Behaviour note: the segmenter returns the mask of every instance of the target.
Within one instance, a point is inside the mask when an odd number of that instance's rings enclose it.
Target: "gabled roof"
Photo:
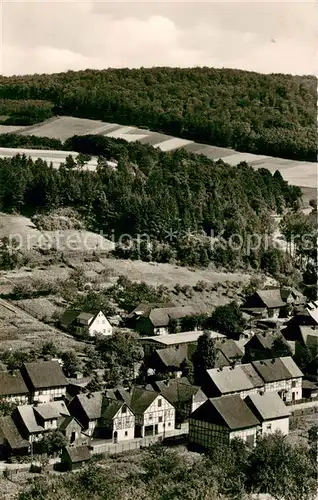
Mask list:
[[[282,300],[281,295],[280,289],[271,289],[269,290],[258,290],[256,293],[267,308],[271,309],[272,308],[278,308],[283,307],[287,304]]]
[[[59,364],[57,361],[45,361],[43,362],[37,362],[25,363],[22,368],[27,374],[33,388],[36,389],[47,388],[60,387],[67,386],[67,381]],[[26,380],[27,384],[29,382]]]
[[[103,395],[101,392],[93,392],[91,393],[83,393],[79,394],[74,398],[81,407],[89,420],[95,420],[100,418],[101,414]]]
[[[18,406],[15,411],[20,415],[20,417],[26,428],[30,434],[42,432],[44,429],[44,427],[40,425],[37,421],[33,406],[31,405],[25,405],[21,406]]]
[[[268,392],[262,395],[258,394],[252,394],[246,397],[244,401],[258,418],[262,421],[275,419],[287,417],[290,415],[290,411],[278,394],[275,392]]]
[[[179,402],[187,402],[191,400],[193,396],[198,395],[200,401],[200,395],[203,402],[206,398],[206,397],[200,387],[196,386],[190,384],[189,380],[185,377],[181,377],[179,378],[171,379],[163,381],[156,381],[153,385],[155,390],[159,392],[172,404]]]
[[[246,344],[244,349],[248,349],[250,345],[256,344],[256,340],[262,348],[266,350],[268,350],[272,349],[274,341],[278,339],[282,341],[287,347],[289,345],[288,344],[286,340],[281,333],[275,332],[265,332],[261,333],[256,333]]]
[[[236,365],[232,367],[227,366],[222,368],[216,368],[207,370],[207,374],[221,393],[221,394],[225,394],[247,390],[257,387],[262,387],[264,384],[262,380],[258,375],[254,368],[249,364]]]
[[[235,359],[238,358],[242,358],[244,354],[243,352],[236,343],[233,339],[231,339],[223,338],[225,339],[217,340],[214,347],[218,350],[221,350],[225,357],[229,360]]]
[[[288,297],[292,296],[294,300],[298,302],[298,303],[302,302],[306,300],[304,295],[298,290],[296,288],[287,286],[283,286],[281,289],[281,294],[282,300],[286,301],[288,298]]]
[[[190,418],[219,425],[225,425],[231,431],[242,429],[257,427],[260,423],[258,419],[244,402],[239,395],[229,395],[216,398],[209,399],[191,414]]]
[[[294,378],[302,377],[304,375],[290,356],[288,357],[283,357],[257,361],[253,361],[252,364],[253,366],[265,382],[272,382]]]
[[[188,353],[187,345],[183,345],[178,348],[172,347],[156,350],[155,354],[161,361],[166,368],[170,367],[174,367],[178,368],[187,357]]]
[[[86,461],[90,459],[91,455],[90,450],[88,446],[75,446],[73,447],[67,447],[66,446],[65,451],[69,457],[72,463],[76,463]]]
[[[124,402],[129,406],[130,402],[131,396],[127,390],[121,387],[117,387],[119,388],[109,389],[105,390],[105,396],[106,398]]]
[[[70,424],[70,423],[74,421],[82,428],[82,426],[74,416],[68,415],[69,416],[65,416],[63,420],[59,426],[59,428],[61,431],[65,431]]]
[[[104,398],[103,401],[102,408],[101,417],[103,421],[109,424],[112,424],[112,422],[117,413],[121,410],[121,408],[125,407],[132,411],[127,404],[122,401],[106,398]]]
[[[0,428],[5,439],[8,443],[11,449],[21,449],[29,447],[29,443],[27,440],[23,439],[19,432],[17,427],[11,416],[0,417]]]
[[[65,401],[52,401],[54,402],[44,403],[40,404],[35,407],[34,406],[34,411],[44,420],[48,420],[55,419],[59,418],[62,415],[68,416],[70,415],[68,410],[64,402]]]
[[[8,371],[0,372],[0,396],[19,395],[26,395],[30,393],[27,387],[19,370],[15,370],[11,372]]]
[[[318,329],[315,327],[308,325],[299,325],[299,329],[303,343],[309,347],[309,345],[313,345],[317,344],[318,340]]]
[[[131,395],[130,406],[133,412],[137,415],[143,414],[158,396],[160,394],[152,390],[151,391],[137,387],[133,387]]]
[[[199,307],[195,306],[179,306],[177,307],[167,307],[155,308],[151,310],[148,317],[154,327],[163,327],[168,326],[170,322],[179,319],[184,318],[188,316],[193,316],[201,314],[203,312]]]
[[[174,304],[169,302],[170,303],[140,303],[128,316],[128,318],[134,318],[132,317],[143,315],[141,316],[148,317],[149,315],[151,310],[156,308],[169,307],[174,307]]]

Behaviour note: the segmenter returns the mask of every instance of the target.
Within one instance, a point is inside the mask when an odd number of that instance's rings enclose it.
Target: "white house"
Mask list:
[[[152,390],[147,390],[142,388],[134,387],[130,396],[130,403],[129,405],[135,416],[135,437],[143,437],[163,434],[175,428],[175,408],[165,397]]]
[[[21,371],[22,376],[30,392],[31,400],[33,402],[49,402],[62,399],[66,396],[66,387],[68,383],[58,362],[56,361],[46,361],[42,362],[36,362],[26,363],[22,366]]]
[[[238,394],[209,399],[198,408],[190,415],[189,422],[189,443],[192,448],[213,449],[217,443],[223,445],[227,445],[233,438],[238,438],[244,441],[252,447],[255,445],[257,435],[260,429],[260,422],[259,420]]]
[[[23,405],[29,403],[30,392],[19,370],[15,370],[11,372],[7,371],[3,372],[0,372],[0,400],[9,402],[14,403],[18,405]]]
[[[280,431],[286,436],[289,432],[289,423],[290,411],[276,392],[269,392],[262,395],[256,394],[248,396],[244,401],[261,422],[261,430],[263,435],[275,433],[276,431]]]
[[[264,382],[264,392],[277,392],[284,402],[290,402],[298,400],[302,398],[302,380],[303,374],[294,361],[290,356],[285,356],[287,357],[276,358],[251,362],[253,366]]]
[[[101,335],[108,336],[112,335],[113,329],[111,324],[102,311],[98,310],[86,312],[81,311],[77,310],[66,310],[59,321],[61,325],[64,329],[73,331],[78,335],[86,335],[93,337],[97,335]]]
[[[134,414],[127,404],[122,401],[107,398],[103,398],[101,417],[99,424],[104,438],[110,438],[115,443],[134,439],[135,431],[135,418]]]

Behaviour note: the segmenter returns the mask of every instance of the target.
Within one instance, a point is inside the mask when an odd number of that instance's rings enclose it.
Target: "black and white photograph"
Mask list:
[[[318,441],[317,152],[317,7],[314,0],[0,0],[0,500],[317,500]]]

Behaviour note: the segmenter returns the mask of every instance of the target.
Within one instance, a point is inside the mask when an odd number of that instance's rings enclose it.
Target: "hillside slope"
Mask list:
[[[16,100],[40,99],[52,102],[52,112],[131,125],[142,125],[162,132],[196,141],[253,153],[310,161],[316,161],[316,79],[310,76],[296,77],[289,75],[265,75],[238,70],[203,68],[179,69],[174,68],[90,70],[49,75],[0,77],[0,98]],[[23,105],[23,117],[27,107]],[[20,115],[15,107],[15,115]],[[11,125],[17,121],[11,119]]]

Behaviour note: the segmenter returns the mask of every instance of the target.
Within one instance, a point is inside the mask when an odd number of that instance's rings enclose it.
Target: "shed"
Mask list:
[[[76,470],[81,468],[86,462],[90,460],[91,456],[90,450],[88,446],[79,446],[77,447],[65,447],[62,452],[61,457],[61,462],[65,467],[66,469],[71,470]]]

